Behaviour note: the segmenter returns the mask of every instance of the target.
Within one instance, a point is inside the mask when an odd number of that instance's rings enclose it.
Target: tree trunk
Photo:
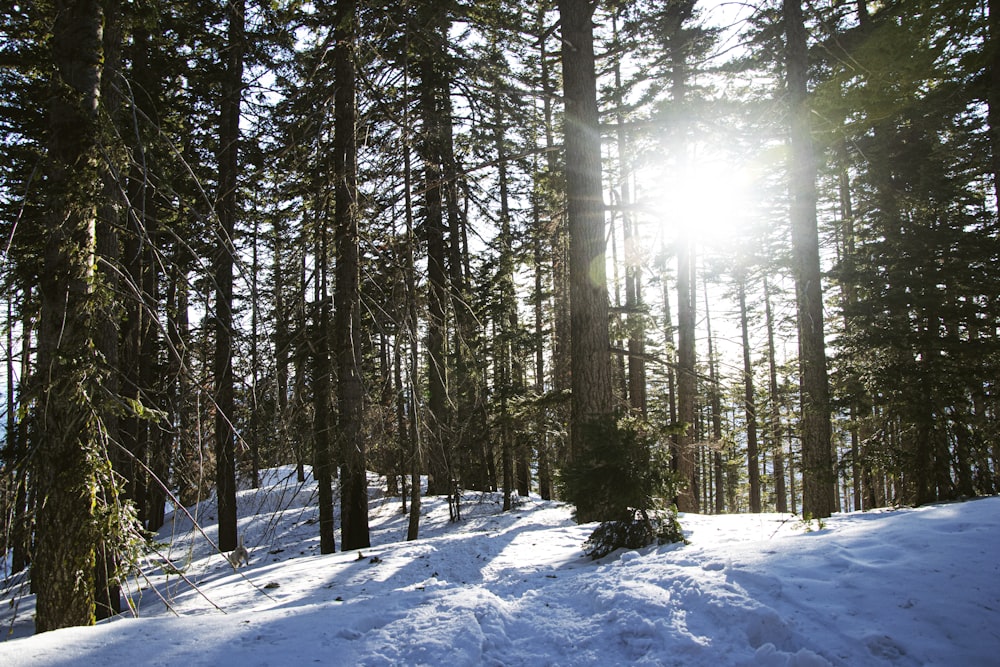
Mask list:
[[[769,377],[769,390],[770,426],[768,430],[774,462],[774,469],[776,504],[776,512],[783,513],[788,511],[787,495],[780,411],[779,388],[777,378],[777,371],[775,341],[775,329],[770,297],[769,281],[765,275],[764,280],[765,316],[767,331],[767,346]]]
[[[318,486],[318,501],[320,548],[322,554],[334,553],[336,549],[335,543],[334,504],[332,487],[334,468],[331,450],[331,403],[330,321],[331,317],[327,283],[327,266],[328,248],[326,223],[322,215],[318,214],[317,267],[314,285],[314,306],[315,310],[314,331],[312,342],[313,356],[312,362],[313,402],[313,474]]]
[[[678,361],[677,348],[675,338],[675,329],[672,318],[670,300],[670,288],[669,281],[664,277],[662,295],[663,315],[664,321],[663,332],[665,344],[665,354],[668,361],[667,376],[668,411],[670,425],[677,425],[678,419],[676,382]],[[672,441],[676,446],[676,435]]]
[[[677,281],[678,303],[678,356],[677,373],[678,421],[686,426],[684,432],[678,436],[675,454],[676,470],[681,479],[682,488],[678,491],[677,502],[678,510],[684,512],[699,512],[698,504],[694,444],[694,432],[696,416],[696,396],[697,390],[695,332],[696,319],[695,290],[695,265],[693,243],[685,232],[678,251],[678,277]]]
[[[255,196],[251,245],[250,290],[251,305],[250,364],[251,382],[249,398],[250,415],[246,440],[250,451],[251,463],[251,489],[259,489],[260,483],[261,455],[260,451],[262,433],[260,395],[261,366],[259,348],[259,338],[260,320],[259,307],[260,299],[258,283],[258,277],[260,269],[259,252],[258,248],[260,240],[259,218]]]
[[[177,497],[183,506],[188,507],[200,501],[203,496],[201,448],[201,436],[195,431],[198,420],[194,413],[195,409],[191,359],[188,350],[190,338],[188,272],[186,268],[187,251],[179,249],[175,253],[169,284],[167,337],[171,348],[168,372],[174,385],[172,398],[177,447],[174,472],[177,483]]]
[[[336,245],[337,245],[335,334],[338,364],[338,433],[342,463],[341,484],[342,549],[352,550],[370,546],[365,443],[362,430],[363,406],[363,390],[361,381],[360,257],[359,252],[356,161],[356,126],[354,48],[356,17],[356,4],[354,0],[338,0],[336,4],[334,39],[335,76],[336,80],[334,156]]]
[[[243,85],[242,80],[243,69],[245,0],[230,0],[226,3],[228,27],[227,58],[223,86],[220,120],[219,185],[217,213],[219,227],[215,263],[216,311],[216,347],[214,361],[216,417],[215,422],[216,487],[218,502],[219,550],[230,551],[238,547],[237,530],[235,436],[232,421],[235,407],[232,359],[233,351],[233,269],[235,253],[234,238],[235,223],[238,212],[238,164],[239,120]]]
[[[798,311],[802,428],[803,513],[817,518],[828,517],[835,511],[836,478],[833,470],[829,392],[825,350],[822,292],[816,208],[817,198],[817,163],[811,134],[807,83],[808,79],[807,33],[799,0],[784,0],[783,13],[787,43],[786,50],[787,83],[790,108],[790,143],[789,184],[791,199],[792,246]]]
[[[755,395],[749,341],[749,335],[745,288],[746,278],[743,274],[737,276],[743,353],[744,399],[744,405],[746,420],[748,474],[750,513],[761,513],[760,463],[758,450]]]
[[[33,501],[36,496],[34,484],[28,484],[32,473],[29,465],[21,465],[17,471],[16,480],[15,510],[16,516],[11,542],[12,572],[19,572],[30,563],[31,546],[33,530]],[[33,315],[26,309],[21,315],[20,378],[32,378],[32,357]],[[27,461],[30,435],[28,429],[29,419],[22,417],[17,420],[15,431],[8,433],[8,438],[13,437],[18,451],[21,452],[22,460]],[[18,400],[20,414],[28,414],[32,399],[29,392],[22,386]],[[25,285],[23,302],[30,302],[32,289],[31,285]]]
[[[502,100],[494,99],[493,139],[498,158],[498,184],[500,200],[500,227],[498,242],[500,249],[498,282],[500,287],[499,320],[499,334],[496,338],[496,391],[499,395],[500,409],[500,431],[503,486],[503,511],[511,510],[511,497],[515,484],[514,458],[515,436],[510,409],[510,400],[515,393],[514,362],[517,319],[517,298],[514,281],[513,242],[510,217],[507,170],[504,130],[505,126],[502,111]]]
[[[448,2],[422,4],[418,10],[420,26],[426,34],[417,65],[419,77],[418,103],[422,126],[422,134],[419,146],[423,163],[424,220],[427,248],[428,313],[426,347],[428,371],[428,460],[429,466],[428,492],[433,495],[450,491],[452,441],[450,433],[449,364],[447,345],[448,281],[443,181],[443,160],[445,133],[450,131],[442,112],[445,107],[444,98],[450,94],[443,43],[449,31]]]
[[[568,245],[565,213],[556,191],[557,176],[560,172],[556,142],[553,100],[558,97],[550,63],[551,59],[545,38],[546,24],[546,7],[540,2],[535,20],[535,28],[538,35],[539,82],[542,92],[542,121],[545,148],[539,220],[545,222],[537,230],[540,235],[544,233],[549,244],[551,306],[549,343],[551,347],[551,384],[555,392],[569,392],[571,388],[569,351],[571,343],[568,288]],[[566,459],[568,454],[565,436],[551,438],[547,447],[552,468],[558,468]],[[550,408],[539,419],[544,420],[548,417],[560,423],[569,423],[570,404],[561,403]],[[539,341],[539,347],[544,348],[544,342]]]
[[[27,392],[21,389],[18,397],[16,386],[15,361],[13,333],[14,329],[13,290],[8,293],[7,311],[8,315],[7,340],[8,355],[7,360],[7,383],[6,456],[8,462],[14,462],[12,478],[13,490],[10,532],[8,545],[11,553],[11,573],[19,573],[28,565],[32,533],[28,508],[29,465],[23,465],[28,455],[26,437],[25,419],[20,416],[19,407],[24,410],[28,400]],[[21,318],[21,378],[28,378],[30,355],[31,319],[26,308]],[[30,286],[24,291],[24,302],[30,301]]]
[[[534,393],[540,397],[545,391],[544,314],[542,237],[540,232],[541,220],[539,204],[535,204],[533,211],[535,231],[533,235],[534,281],[533,309],[534,321]],[[553,481],[551,444],[546,423],[547,408],[540,407],[536,418],[535,433],[538,462],[538,473],[539,495],[544,500],[551,500],[553,496]]]
[[[645,319],[643,312],[641,250],[637,247],[636,234],[638,223],[631,214],[631,191],[629,185],[629,172],[626,127],[626,119],[624,114],[621,66],[621,58],[616,58],[614,62],[615,85],[614,90],[617,130],[616,143],[619,174],[619,203],[622,213],[625,271],[625,301],[628,360],[628,398],[631,411],[645,418],[647,412],[647,398],[645,356]],[[617,15],[613,15],[615,38],[617,38]]]
[[[158,376],[159,338],[158,334],[159,276],[153,250],[157,236],[149,231],[149,237],[144,249],[142,280],[143,312],[139,378],[148,402],[154,410],[163,410],[163,381]],[[163,485],[168,483],[169,462],[170,456],[167,447],[169,440],[162,437],[169,429],[151,419],[146,419],[142,431],[143,447],[148,453],[148,464],[151,474],[145,473],[146,478],[144,503],[146,529],[155,532],[162,526],[165,512],[166,490]]]
[[[304,481],[303,457],[301,453],[302,444],[294,426],[294,410],[290,409],[289,397],[290,389],[289,366],[291,362],[292,340],[290,325],[292,309],[287,303],[285,293],[286,273],[294,269],[294,259],[290,258],[286,259],[285,241],[287,226],[279,214],[275,219],[272,231],[273,245],[273,264],[272,273],[274,304],[273,324],[274,328],[273,338],[274,342],[277,437],[276,449],[284,456],[290,447],[295,460],[299,482]]]
[[[101,285],[114,295],[119,292],[121,282],[119,277],[120,241],[118,232],[125,207],[116,171],[124,161],[121,143],[115,142],[105,148],[114,158],[115,165],[105,164],[101,166],[102,200],[98,210],[96,234],[96,247]],[[122,96],[119,86],[114,83],[121,76],[123,33],[120,18],[120,2],[110,0],[105,6],[108,18],[103,33],[104,65],[102,76],[102,103],[113,123],[121,121]],[[113,546],[102,541],[97,550],[95,605],[97,621],[121,613],[121,587],[117,577],[118,561]],[[108,371],[103,383],[107,395],[118,397],[120,393],[119,327],[122,313],[118,306],[113,303],[106,306],[98,324],[96,344]],[[119,408],[102,410],[101,419],[109,446],[108,456],[116,473],[125,475],[131,465],[119,447],[121,440]],[[117,503],[120,499],[110,496],[105,502]],[[8,429],[8,435],[15,432]]]
[[[582,450],[587,424],[607,420],[613,416],[612,381],[608,324],[608,299],[605,266],[605,227],[601,172],[601,153],[592,26],[593,5],[586,0],[560,0],[559,5],[563,40],[562,59],[565,105],[565,141],[566,181],[570,253],[571,382],[572,386],[571,456]],[[585,521],[598,517],[577,517]]]
[[[408,519],[407,540],[412,541],[419,538],[421,502],[421,475],[424,465],[421,437],[418,379],[419,375],[418,342],[418,314],[415,254],[417,247],[414,216],[412,166],[409,148],[411,137],[410,117],[408,111],[404,111],[402,150],[403,154],[403,187],[406,242],[404,246],[405,259],[404,274],[405,302],[404,321],[407,349],[407,370],[406,397],[410,412],[408,425],[410,492],[410,507]],[[404,57],[403,79],[404,96],[409,96],[409,61]],[[410,47],[407,41],[407,54]]]
[[[712,427],[712,458],[714,478],[715,496],[714,512],[719,515],[725,512],[725,472],[722,454],[723,440],[722,427],[721,392],[718,376],[718,362],[715,356],[708,292],[708,282],[706,278],[703,282],[704,287],[705,319],[706,323],[708,352],[709,376],[710,388],[709,386]]]
[[[48,197],[42,273],[39,277],[41,311],[36,382],[38,439],[34,456],[35,480],[39,493],[32,579],[37,593],[35,625],[38,632],[95,622],[95,574],[97,535],[97,490],[107,463],[92,401],[100,392],[94,343],[96,332],[94,292],[96,239],[95,228],[100,179],[97,166],[99,157],[98,116],[103,55],[102,40],[103,12],[97,0],[56,2],[50,38],[53,72],[50,101],[46,191]]]

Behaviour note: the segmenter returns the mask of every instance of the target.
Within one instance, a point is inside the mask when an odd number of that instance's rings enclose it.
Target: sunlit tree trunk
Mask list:
[[[555,305],[555,301],[545,295],[548,290],[546,268],[549,256],[555,262],[560,245],[554,242],[546,252],[546,240],[555,241],[561,218],[554,213],[552,184],[546,177],[556,174],[557,164],[552,123],[552,87],[549,60],[544,34],[546,27],[546,3],[539,3],[536,8],[533,26],[538,48],[540,88],[543,92],[541,104],[542,139],[545,151],[543,161],[536,160],[536,177],[531,227],[534,259],[534,340],[535,394],[541,396],[546,390],[546,300]],[[546,407],[539,409],[536,421],[536,432],[538,457],[539,493],[544,500],[553,499],[555,491],[554,471],[558,463],[558,439],[551,435],[547,423],[549,417],[558,408]],[[557,372],[560,362],[554,346],[562,330],[554,324],[559,319],[559,307],[548,308],[555,316],[550,326],[553,348],[548,358],[553,389],[559,390],[568,387],[568,379]],[[548,273],[554,277],[554,267]]]
[[[246,438],[251,460],[250,481],[251,488],[258,489],[260,485],[262,424],[260,393],[261,387],[261,369],[259,345],[260,315],[259,273],[261,268],[259,255],[260,227],[255,195],[251,244],[250,289],[251,308],[250,355],[250,370],[249,405],[251,410]]]
[[[618,195],[622,218],[625,272],[625,302],[628,358],[627,391],[629,406],[634,413],[645,417],[647,412],[647,399],[645,357],[645,318],[643,313],[641,251],[636,230],[638,224],[631,212],[631,200],[626,129],[623,108],[622,72],[620,58],[616,58],[614,62],[616,121],[617,125],[616,142],[619,173]],[[613,15],[614,29],[617,37],[617,17]]]
[[[23,464],[27,453],[25,419],[19,412],[27,406],[28,396],[23,386],[16,388],[14,341],[13,335],[14,329],[13,286],[8,294],[7,363],[7,380],[6,457],[22,464],[13,466],[12,482],[13,486],[10,536],[8,541],[11,557],[10,573],[21,572],[29,563],[29,557],[31,537],[30,516],[28,509],[29,466]],[[29,361],[31,357],[32,318],[27,308],[21,317],[20,378],[29,378]],[[24,302],[30,301],[30,287],[24,291]]]
[[[33,473],[29,465],[21,465],[15,471],[15,518],[11,540],[11,572],[21,572],[30,562],[33,516],[31,509],[37,496],[35,484],[28,484]],[[24,416],[29,412],[32,398],[27,385],[21,385],[17,403],[19,417],[16,421],[15,429],[9,432],[7,437],[14,439],[15,447],[22,457],[28,455],[29,437],[28,425],[30,420]],[[19,367],[21,379],[31,378],[33,370],[32,363],[34,361],[32,341],[34,334],[34,315],[31,309],[24,309],[20,316],[21,326],[21,339]],[[23,289],[23,301],[27,303],[32,301],[32,286],[26,285]]]
[[[678,419],[676,393],[676,380],[677,356],[675,334],[670,299],[670,282],[664,277],[662,295],[663,317],[663,332],[665,344],[665,353],[669,365],[667,371],[668,415],[670,424],[678,424]]]
[[[699,508],[697,489],[697,470],[694,447],[694,433],[696,417],[697,380],[696,371],[696,257],[695,247],[689,227],[694,220],[682,220],[677,247],[677,290],[678,312],[677,371],[677,422],[687,425],[685,432],[677,436],[674,452],[674,466],[681,479],[681,486],[677,498],[677,508],[684,512],[698,512]],[[684,21],[690,18],[694,5],[693,0],[684,0],[672,6],[668,54],[671,64],[670,92],[673,103],[682,108],[688,98],[688,51],[682,31]],[[676,132],[677,139],[673,148],[676,153],[678,173],[685,174],[688,168],[688,129],[682,120]]]
[[[537,231],[541,224],[538,203],[534,208],[534,226],[536,230],[533,238],[534,276],[533,314],[534,318],[534,391],[537,396],[541,396],[545,390],[544,309],[543,251],[541,233]],[[544,500],[553,499],[553,466],[551,441],[546,424],[547,409],[540,408],[536,419],[535,432],[538,463],[538,477],[539,495]]]
[[[291,338],[289,330],[289,311],[285,296],[286,272],[295,266],[285,258],[285,226],[279,213],[276,217],[272,232],[273,244],[272,270],[273,292],[273,338],[275,362],[275,390],[276,394],[277,450],[284,455],[291,440],[290,435],[291,429],[289,409],[289,354],[291,350]],[[300,446],[296,444],[293,448],[296,452],[296,463],[301,463],[301,457],[297,452]]]
[[[548,259],[551,270],[549,288],[552,294],[549,320],[550,368],[552,388],[555,392],[567,392],[571,391],[570,368],[570,353],[571,339],[569,307],[568,247],[565,210],[556,184],[561,174],[557,151],[554,101],[558,96],[551,64],[552,58],[545,38],[547,21],[545,3],[539,3],[535,21],[535,29],[537,36],[540,86],[542,91],[541,100],[541,120],[544,139],[544,166],[539,186],[542,211],[539,216],[545,226],[536,230],[546,236],[538,243],[548,242]],[[566,461],[568,449],[565,437],[555,436],[548,443],[553,468],[557,468]],[[563,423],[569,422],[570,404],[561,403],[546,410],[553,420]],[[545,346],[540,340],[538,346]]]

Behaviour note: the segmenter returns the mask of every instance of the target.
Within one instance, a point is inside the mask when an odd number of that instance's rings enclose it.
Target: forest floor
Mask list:
[[[131,664],[179,666],[336,665],[648,665],[709,666],[930,665],[974,667],[1000,664],[1000,497],[907,509],[844,514],[809,524],[792,515],[680,515],[688,543],[617,552],[593,562],[580,549],[595,525],[575,525],[569,506],[528,497],[504,514],[496,494],[465,493],[461,521],[452,524],[443,498],[424,498],[419,541],[405,542],[407,520],[398,501],[371,487],[371,549],[319,556],[315,483],[298,484],[291,467],[269,471],[260,489],[239,492],[240,530],[251,553],[249,565],[236,571],[207,541],[215,538],[214,505],[209,501],[190,511],[205,531],[192,530],[191,517],[177,511],[159,534],[160,550],[148,556],[142,576],[128,582],[133,612],[89,628],[73,628],[32,636],[33,599],[11,578],[0,586],[0,666]]]

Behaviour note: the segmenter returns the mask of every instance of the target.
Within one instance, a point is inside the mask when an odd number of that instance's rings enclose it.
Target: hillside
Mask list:
[[[130,587],[140,618],[120,618],[93,628],[70,628],[32,637],[30,595],[12,609],[13,581],[4,586],[0,619],[7,631],[0,647],[1,665],[298,665],[621,665],[997,665],[1000,648],[1000,498],[899,510],[840,515],[809,527],[790,515],[681,516],[690,543],[617,553],[593,563],[579,549],[592,527],[575,525],[566,505],[525,498],[513,512],[502,513],[495,496],[467,492],[460,524],[449,523],[446,503],[426,498],[420,541],[405,542],[406,519],[397,500],[372,492],[372,549],[319,556],[313,484],[298,485],[290,468],[270,473],[264,489],[240,492],[240,529],[252,551],[250,565],[235,572],[180,512],[159,535],[163,553],[150,556],[144,578]],[[209,538],[214,538],[214,507],[206,502],[195,511]],[[164,557],[183,573],[164,574]]]

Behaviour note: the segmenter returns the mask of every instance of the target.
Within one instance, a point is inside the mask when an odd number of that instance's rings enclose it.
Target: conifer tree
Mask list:
[[[829,517],[835,510],[835,480],[832,457],[829,387],[823,321],[823,304],[816,205],[817,160],[811,129],[811,117],[808,84],[808,61],[807,36],[801,3],[797,0],[783,0],[783,21],[786,44],[786,90],[789,112],[789,188],[791,200],[790,215],[798,310],[802,427],[803,512],[816,517]]]
[[[585,0],[561,0],[559,4],[563,46],[562,57],[565,115],[564,135],[570,254],[570,293],[572,390],[571,457],[585,465],[596,452],[590,450],[614,446],[614,442],[600,442],[613,428],[612,385],[608,323],[608,299],[605,266],[605,242],[599,121],[592,26],[593,5]],[[577,499],[577,519],[582,522],[603,518],[613,508],[584,504],[582,497]]]
[[[338,392],[338,435],[343,464],[341,478],[342,545],[345,551],[369,546],[366,447],[362,426],[363,390],[361,372],[360,262],[358,240],[358,217],[356,161],[355,55],[356,5],[353,0],[338,0],[334,15],[333,50],[335,81],[333,162],[335,189],[335,218],[337,251],[335,316]]]
[[[48,214],[44,221],[46,234],[42,271],[39,277],[41,312],[36,376],[38,447],[34,455],[34,474],[39,496],[32,578],[37,592],[36,631],[41,632],[69,626],[95,623],[95,581],[96,547],[100,538],[97,491],[108,480],[107,444],[101,441],[94,400],[100,395],[98,367],[93,345],[97,331],[94,263],[96,250],[95,221],[98,201],[99,119],[103,48],[102,41],[103,13],[98,0],[56,2],[49,49],[54,74],[48,114],[49,128],[46,181]]]
[[[239,124],[243,87],[245,20],[245,4],[243,0],[227,0],[226,7],[228,34],[219,133],[219,167],[217,205],[218,229],[214,268],[216,292],[215,309],[216,347],[214,361],[216,415],[215,423],[216,487],[218,502],[219,548],[223,551],[231,551],[237,547],[236,468],[235,453],[233,351],[234,328],[233,307],[233,269],[235,254],[235,224],[239,209],[238,185],[240,129]]]

